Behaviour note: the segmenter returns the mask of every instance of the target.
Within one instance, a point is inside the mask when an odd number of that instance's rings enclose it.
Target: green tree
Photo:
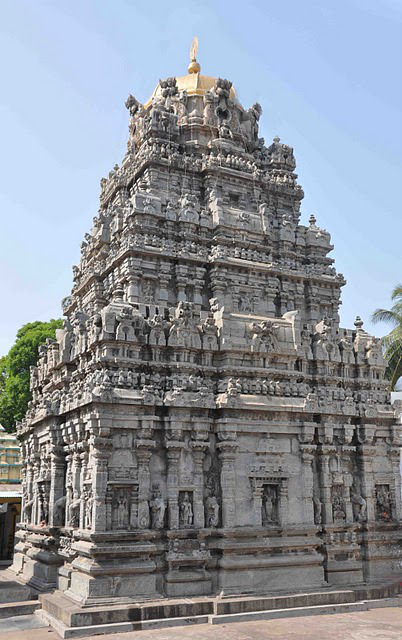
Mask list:
[[[24,325],[17,333],[16,340],[7,355],[0,358],[0,422],[8,432],[15,431],[16,421],[21,420],[24,416],[31,397],[29,386],[30,366],[36,365],[38,360],[38,347],[45,342],[47,338],[55,338],[56,329],[62,327],[62,319],[52,319],[48,322],[42,322],[38,321]]]
[[[393,391],[398,380],[402,375],[402,285],[400,284],[394,288],[391,295],[391,299],[394,303],[390,309],[378,309],[372,314],[372,323],[385,322],[393,327],[389,334],[382,338],[382,342],[385,352],[385,356],[388,361],[388,366],[386,372],[386,376],[390,381],[390,387]]]

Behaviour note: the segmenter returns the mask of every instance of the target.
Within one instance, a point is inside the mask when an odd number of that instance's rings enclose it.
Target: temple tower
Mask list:
[[[259,135],[260,104],[244,109],[230,81],[202,75],[193,49],[188,75],[161,80],[146,105],[128,96],[129,138],[126,156],[101,180],[100,209],[83,241],[71,295],[64,300],[65,326],[40,351],[39,363],[31,372],[32,401],[25,419],[18,427],[24,454],[24,501],[13,570],[39,590],[61,589],[69,599],[85,605],[118,604],[163,597],[276,592],[377,582],[399,573],[398,529],[401,517],[399,462],[400,431],[392,411],[384,375],[385,365],[379,340],[367,334],[359,317],[352,329],[340,328],[338,311],[344,278],[333,267],[330,236],[311,215],[308,225],[299,224],[302,187],[298,184],[293,149],[276,137],[267,146]]]

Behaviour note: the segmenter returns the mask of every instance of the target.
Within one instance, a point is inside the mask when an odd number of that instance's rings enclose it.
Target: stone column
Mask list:
[[[222,523],[224,528],[233,528],[236,524],[236,511],[235,502],[236,488],[235,465],[237,443],[232,439],[222,441],[217,443],[217,448],[219,452],[219,457],[221,464],[221,478],[222,500]]]
[[[372,465],[373,459],[375,455],[375,450],[372,444],[362,444],[359,448],[358,462],[359,474],[361,482],[362,497],[366,500],[367,508],[367,521],[371,522],[375,521],[376,512],[375,507],[375,486]]]
[[[139,302],[139,275],[130,275],[128,279],[128,283],[126,296],[129,303],[133,304]]]
[[[389,457],[391,462],[393,474],[393,488],[392,495],[394,512],[392,514],[393,519],[398,521],[402,519],[401,489],[400,459],[401,456],[399,447],[391,447],[389,453]]]
[[[85,499],[84,486],[87,470],[88,462],[88,452],[80,452],[80,469],[81,467],[80,476],[80,486],[81,494],[83,498],[80,505],[79,528],[85,528],[85,511],[87,507],[85,503]]]
[[[167,468],[167,490],[168,512],[168,525],[170,529],[179,529],[179,516],[178,493],[178,486],[179,462],[181,450],[184,443],[176,441],[167,441],[166,444],[168,465]]]
[[[40,512],[39,499],[39,495],[38,482],[40,474],[40,460],[39,453],[35,452],[33,458],[33,489],[32,493],[33,503],[31,519],[31,523],[37,525],[39,524]]]
[[[155,445],[154,441],[141,439],[136,442],[137,450],[136,448],[138,463],[138,480],[139,484],[138,497],[138,514],[137,523],[134,522],[133,517],[133,508],[131,514],[131,527],[135,528],[137,526],[142,529],[146,529],[150,527],[149,497],[150,493],[150,475],[149,462]]]
[[[159,300],[161,305],[167,306],[168,302],[168,298],[169,292],[168,288],[170,280],[170,279],[169,275],[165,274],[160,274],[158,279],[159,281]]]
[[[312,465],[314,458],[314,453],[316,449],[316,446],[311,444],[300,444],[302,467],[301,471],[302,495],[302,512],[303,522],[307,524],[314,524],[314,504],[313,500],[314,482]]]
[[[194,528],[204,528],[205,526],[204,489],[204,483],[203,464],[205,456],[205,452],[208,447],[208,443],[197,441],[192,443],[193,449],[193,457],[195,469],[194,472],[194,482],[195,488],[193,496],[193,505],[194,521],[193,519]]]
[[[80,500],[79,518],[81,517],[82,503],[82,498],[81,475],[81,459],[80,454],[76,449],[73,454],[72,471],[73,469],[73,502]],[[77,526],[80,527],[81,524],[80,519]]]
[[[91,528],[93,532],[107,531],[107,510],[106,499],[108,476],[108,461],[112,452],[113,446],[112,442],[109,438],[110,434],[110,428],[106,427],[98,426],[98,421],[94,419],[94,425],[89,429],[97,435],[92,435],[90,455],[92,459],[92,493],[93,497],[92,508],[92,519]]]
[[[281,526],[285,526],[288,524],[289,516],[288,493],[288,482],[284,480],[279,483],[278,488],[278,507],[279,523]]]
[[[66,462],[62,447],[55,446],[51,452],[51,479],[49,499],[49,526],[64,526],[64,521],[55,506],[58,500],[59,500],[65,495],[65,476]]]
[[[262,503],[263,485],[259,483],[258,484],[254,478],[253,480],[254,484],[253,491],[254,516],[254,525],[258,527],[262,527]]]
[[[331,493],[332,487],[332,483],[331,474],[329,470],[329,457],[331,449],[324,448],[319,451],[321,466],[321,492],[323,508],[323,524],[329,525],[333,524],[333,518],[332,497]]]

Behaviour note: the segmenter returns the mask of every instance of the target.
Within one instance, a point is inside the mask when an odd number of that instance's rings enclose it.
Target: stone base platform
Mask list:
[[[42,620],[47,621],[62,638],[73,638],[112,633],[200,624],[223,624],[234,622],[336,613],[351,611],[363,611],[380,606],[402,606],[402,599],[399,595],[402,591],[402,584],[363,586],[355,589],[325,591],[278,596],[254,598],[250,597],[236,598],[201,598],[165,600],[129,605],[121,605],[97,607],[80,607],[59,591],[49,594],[41,594],[39,598],[43,610],[35,612]]]
[[[15,573],[10,569],[8,568],[0,570],[0,606],[9,603],[15,603],[24,602],[37,599],[38,595],[36,590],[26,584],[17,578]],[[4,617],[0,613],[0,617]]]

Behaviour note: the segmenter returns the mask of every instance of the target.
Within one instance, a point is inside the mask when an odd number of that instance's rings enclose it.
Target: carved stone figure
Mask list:
[[[180,510],[180,526],[184,528],[189,527],[193,524],[193,512],[192,503],[189,496],[189,494],[187,491],[183,493],[179,504]]]
[[[262,501],[262,525],[271,525],[278,524],[278,487],[274,485],[265,485],[263,490]]]
[[[356,493],[352,493],[351,500],[352,499],[354,520],[357,522],[362,522],[366,521],[367,517],[367,503],[365,499],[360,494]]]
[[[153,496],[150,502],[151,520],[151,525],[153,529],[162,529],[164,526],[164,519],[166,506],[161,494],[159,487],[155,487],[153,491]]]
[[[392,518],[392,511],[390,490],[388,485],[376,485],[376,516],[378,520],[386,521],[390,521]]]
[[[219,524],[219,517],[220,507],[217,498],[214,496],[209,496],[206,500],[206,525],[209,527],[217,527]]]

